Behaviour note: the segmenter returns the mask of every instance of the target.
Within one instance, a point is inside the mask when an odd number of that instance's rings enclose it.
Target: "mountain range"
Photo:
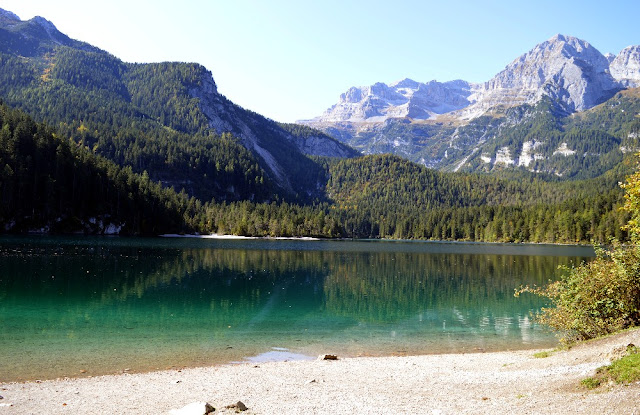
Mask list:
[[[514,60],[502,71],[485,83],[476,84],[460,80],[445,82],[432,81],[423,83],[407,79],[388,85],[380,83],[365,87],[353,87],[340,96],[339,102],[314,119],[300,122],[321,129],[366,154],[385,152],[395,153],[430,167],[454,171],[486,171],[498,168],[513,167],[565,176],[576,173],[551,159],[586,156],[578,151],[579,144],[557,136],[576,126],[571,114],[597,112],[600,104],[635,99],[634,88],[640,87],[640,46],[629,46],[616,55],[604,55],[587,42],[570,36],[556,35]],[[521,128],[521,134],[512,134],[520,126],[529,125],[545,117],[552,117],[557,128],[550,132],[554,137],[526,137],[532,128]],[[609,138],[618,140],[617,152],[631,150],[622,141],[635,135],[634,119],[626,122],[627,136]]]
[[[11,12],[0,12],[0,232],[60,232],[152,234],[163,232],[214,232],[253,236],[305,236],[367,238],[412,238],[495,241],[574,242],[626,237],[620,226],[628,219],[619,208],[623,198],[618,184],[632,168],[630,154],[640,148],[640,90],[636,87],[637,48],[628,48],[617,57],[600,55],[585,42],[558,35],[517,60],[489,82],[481,85],[461,81],[421,83],[406,79],[395,84],[350,89],[341,97],[345,104],[328,111],[326,123],[314,122],[326,132],[301,124],[282,124],[244,109],[219,94],[212,73],[200,64],[183,62],[129,63],[82,41],[71,39],[41,16],[24,22]],[[368,153],[394,153],[363,156],[349,145]]]

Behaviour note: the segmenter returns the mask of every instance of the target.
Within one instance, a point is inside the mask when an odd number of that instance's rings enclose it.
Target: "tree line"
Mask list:
[[[62,137],[45,124],[36,122],[22,112],[2,105],[0,109],[0,226],[3,231],[20,232],[43,229],[53,232],[74,232],[99,233],[105,231],[95,221],[117,224],[123,234],[152,234],[180,232],[215,233],[267,237],[376,238],[457,240],[504,242],[540,242],[569,243],[597,241],[604,242],[613,237],[623,240],[628,236],[620,227],[628,220],[628,212],[618,209],[624,202],[614,174],[582,182],[546,182],[534,177],[511,179],[483,175],[442,173],[430,170],[395,156],[380,155],[338,160],[318,160],[326,176],[325,198],[309,204],[300,204],[283,201],[203,201],[151,179],[146,172],[139,174],[96,155],[81,144]],[[220,137],[232,142],[233,137]]]

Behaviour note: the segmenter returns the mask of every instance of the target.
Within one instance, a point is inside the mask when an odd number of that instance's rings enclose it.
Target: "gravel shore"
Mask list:
[[[640,414],[640,383],[628,385],[609,385],[590,391],[580,386],[580,380],[593,374],[598,367],[608,364],[610,360],[623,354],[628,344],[640,345],[640,329],[607,338],[584,343],[567,350],[551,352],[549,357],[535,358],[532,351],[371,358],[367,357],[345,359],[229,365],[145,373],[32,382],[0,384],[0,414],[162,414],[197,401],[207,402],[217,409],[215,413],[234,413],[238,408],[224,408],[241,400],[248,408],[245,414],[483,414],[487,413],[544,414],[574,413],[579,414]]]

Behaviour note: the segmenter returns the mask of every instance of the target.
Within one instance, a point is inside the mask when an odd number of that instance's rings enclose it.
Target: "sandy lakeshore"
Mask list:
[[[0,385],[0,414],[162,414],[197,401],[208,402],[216,408],[216,413],[234,413],[235,409],[224,407],[241,401],[248,407],[247,414],[331,414],[354,413],[381,414],[442,414],[479,413],[553,414],[566,413],[597,414],[640,414],[640,384],[605,386],[591,392],[580,386],[580,380],[594,373],[596,369],[622,354],[628,344],[640,344],[640,329],[607,338],[578,345],[568,350],[554,351],[547,358],[533,358],[533,351],[370,358],[366,357],[346,359],[226,365],[210,367],[144,373],[20,383],[5,383]]]

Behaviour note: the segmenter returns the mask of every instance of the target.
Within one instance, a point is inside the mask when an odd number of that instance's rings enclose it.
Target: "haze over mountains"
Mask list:
[[[546,166],[535,166],[533,161],[552,158],[554,154],[573,155],[577,150],[564,141],[545,153],[531,153],[531,148],[538,148],[546,142],[540,137],[536,140],[525,140],[498,148],[487,148],[484,144],[499,142],[506,128],[514,127],[541,114],[541,107],[535,115],[532,111],[535,106],[545,101],[548,111],[559,122],[568,115],[588,110],[610,99],[618,92],[640,86],[640,46],[628,46],[616,56],[604,55],[587,42],[570,36],[556,35],[516,59],[489,81],[477,85],[461,80],[446,82],[433,81],[422,83],[407,79],[388,85],[380,83],[365,87],[353,87],[340,96],[339,102],[328,109],[322,115],[303,123],[323,130],[366,153],[391,152],[402,155],[430,167],[452,170],[485,170],[494,168],[496,163],[506,167],[526,167],[533,171],[542,171],[562,175],[568,172]],[[474,164],[474,158],[483,162]]]

